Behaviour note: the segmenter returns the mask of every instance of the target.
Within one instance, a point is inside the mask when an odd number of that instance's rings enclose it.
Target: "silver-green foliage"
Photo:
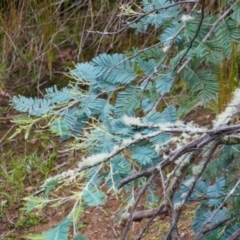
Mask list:
[[[212,15],[205,14],[202,25],[198,28],[203,16],[199,11],[193,11],[190,17],[179,11],[180,4],[176,5],[166,0],[156,0],[152,1],[144,0],[142,4],[143,8],[139,20],[130,25],[137,33],[146,31],[150,25],[159,30],[158,44],[143,51],[134,51],[134,55],[130,57],[123,54],[101,54],[86,63],[78,63],[70,73],[73,79],[68,86],[59,90],[56,86],[46,89],[46,93],[42,99],[25,97],[20,95],[13,98],[12,104],[16,110],[28,113],[29,117],[18,117],[14,119],[16,124],[31,128],[35,119],[49,119],[49,126],[52,133],[59,135],[62,141],[72,137],[81,142],[80,147],[88,157],[84,159],[90,162],[85,164],[85,184],[81,190],[79,204],[86,206],[96,206],[105,202],[106,194],[98,188],[103,183],[111,190],[118,192],[117,187],[121,180],[139,170],[155,166],[162,158],[159,149],[167,150],[167,144],[172,138],[171,133],[161,132],[161,127],[151,127],[155,125],[174,124],[177,120],[176,108],[170,104],[163,111],[158,111],[158,104],[165,95],[169,93],[176,79],[180,79],[185,82],[191,95],[207,104],[209,101],[216,100],[218,91],[217,75],[218,71],[218,64],[224,59],[230,59],[232,50],[231,43],[240,41],[240,2],[235,3],[231,13],[219,22],[213,30],[214,23],[220,18],[222,14]],[[220,156],[219,160],[210,165],[213,169],[208,176],[206,171],[202,180],[197,183],[194,191],[189,200],[199,200],[200,204],[196,212],[196,218],[193,224],[193,229],[197,232],[201,230],[205,221],[221,202],[222,198],[232,184],[227,186],[224,173],[220,176],[218,172],[219,166],[228,166],[232,153],[225,151],[226,157]],[[53,229],[44,234],[44,239],[67,239],[72,215]],[[135,194],[133,190],[146,182],[145,177],[125,185],[125,190]],[[211,224],[226,219],[229,212],[224,207],[212,220]],[[189,189],[183,183],[181,189],[176,193],[174,199],[175,203],[181,202],[183,194]],[[44,190],[47,194],[54,189],[58,181],[58,177],[46,183]],[[159,199],[154,193],[154,187],[150,186],[148,199]],[[229,231],[236,226],[236,222],[232,221]],[[95,157],[101,159],[97,162],[90,163]],[[128,155],[124,155],[123,150],[127,151]],[[107,160],[108,168],[104,167]],[[116,154],[111,155],[115,150]]]

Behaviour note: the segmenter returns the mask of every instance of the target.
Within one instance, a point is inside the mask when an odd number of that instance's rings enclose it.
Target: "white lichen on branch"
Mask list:
[[[225,111],[218,115],[214,121],[213,122],[213,127],[215,128],[225,124],[227,124],[231,121],[234,114],[237,113],[238,109],[236,108],[240,106],[240,89],[238,88],[234,91],[233,96],[231,101],[228,105],[225,110]]]

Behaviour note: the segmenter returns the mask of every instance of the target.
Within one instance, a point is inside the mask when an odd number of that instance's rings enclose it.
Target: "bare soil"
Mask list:
[[[69,202],[57,209],[49,208],[45,208],[41,211],[35,211],[29,216],[21,209],[23,206],[22,198],[29,195],[36,190],[41,183],[37,181],[35,186],[29,185],[27,180],[22,193],[22,195],[15,198],[13,197],[6,207],[3,208],[0,217],[0,239],[15,239],[17,240],[24,239],[24,235],[31,233],[41,233],[50,229],[58,224],[68,215],[72,208],[74,202]],[[116,220],[117,215],[122,206],[126,193],[122,193],[118,199],[113,194],[109,195],[105,205],[101,206],[88,208],[80,219],[79,231],[87,236],[91,240],[96,240],[100,239],[105,240],[116,240],[120,239],[125,227],[124,223],[118,222]],[[179,227],[180,234],[183,240],[189,240],[193,239],[193,233],[191,229],[191,225],[194,215],[195,204],[187,205],[182,215],[178,228]],[[149,228],[146,235],[143,239],[161,239],[168,230],[168,223],[169,217],[166,215],[159,215],[154,221]],[[198,122],[204,122],[204,124],[209,124],[214,116],[212,112],[204,110],[203,114],[199,114],[199,108],[195,117],[195,110],[190,113],[185,120],[189,121],[195,118]],[[128,237],[129,240],[135,239],[141,231],[149,219],[144,219],[138,222],[133,222]],[[42,154],[48,154],[52,147],[50,147],[44,151],[41,145],[33,141],[32,144],[28,144],[26,150],[30,152],[35,151],[39,152]],[[69,156],[60,156],[57,160],[56,164],[60,166],[71,168],[76,162],[69,160]],[[12,147],[12,151],[18,151],[20,155],[24,153],[23,148],[24,143],[19,140],[13,145],[1,145],[1,150]],[[1,188],[5,190],[0,193],[0,203],[13,191],[12,186],[4,186],[4,180],[0,180]],[[137,210],[146,210],[146,207],[142,203],[138,205]],[[31,180],[36,177],[33,173],[25,178]],[[6,129],[10,128],[9,122],[4,122]],[[3,153],[1,161],[7,161],[7,157],[5,160]],[[61,171],[61,169],[56,169],[52,172]],[[63,144],[60,148],[64,148]]]
[[[80,219],[81,225],[81,232],[85,234],[90,240],[120,240],[123,232],[125,225],[114,221],[123,201],[117,200],[114,196],[109,196],[108,200],[104,206],[93,207],[88,209]],[[37,217],[41,216],[42,220],[37,225],[30,227],[14,227],[14,223],[17,223],[20,217],[23,213],[19,208],[17,209],[12,206],[7,209],[6,214],[2,218],[0,226],[0,239],[24,239],[24,235],[31,233],[40,233],[48,230],[52,228],[62,221],[74,204],[70,203],[64,206],[64,208],[56,209],[47,208],[40,212],[35,211],[34,213]],[[167,221],[169,220],[167,215],[159,215],[154,221],[148,230],[146,236],[142,239],[161,239],[167,231],[168,227]],[[193,235],[191,228],[191,223],[193,219],[193,215],[194,205],[187,207],[182,215],[179,228],[180,234],[183,240],[191,240]],[[141,231],[149,219],[145,219],[138,222],[133,222],[128,237],[129,240],[137,239],[136,238]]]

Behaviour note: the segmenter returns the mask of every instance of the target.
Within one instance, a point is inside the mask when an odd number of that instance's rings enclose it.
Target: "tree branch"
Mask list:
[[[178,158],[185,152],[189,152],[193,149],[199,149],[201,148],[210,142],[218,139],[220,144],[239,144],[240,142],[240,138],[236,133],[240,132],[240,125],[234,125],[230,126],[224,125],[226,126],[221,126],[216,128],[216,129],[206,131],[205,135],[187,144],[178,150],[176,150],[173,154],[166,158],[161,161],[156,167],[152,167],[138,172],[126,177],[119,182],[118,188],[120,188],[129,182],[139,178],[142,177],[146,177],[150,176],[153,172],[155,168],[159,168],[163,169],[173,162]],[[175,132],[176,128],[174,131],[173,129],[170,131]],[[184,132],[183,128],[181,131]],[[226,135],[226,134],[231,134],[227,136]],[[168,132],[167,130],[163,132]]]
[[[134,212],[133,216],[132,217],[132,221],[139,221],[145,218],[149,218],[157,214],[157,215],[166,214],[168,213],[168,209],[167,208],[163,208],[159,207],[158,208],[147,210],[140,211]],[[122,218],[122,219],[124,222],[128,220],[130,215],[128,212],[127,214],[125,214]]]
[[[144,193],[152,181],[156,176],[157,174],[157,170],[155,170],[151,176],[145,184],[140,190],[137,197],[135,202],[133,206],[129,215],[129,217],[121,238],[121,240],[125,240],[127,236],[132,220],[134,212],[137,206],[137,205],[141,198]]]
[[[232,4],[221,16],[222,17],[219,17],[217,21],[216,20],[207,34],[203,39],[199,45],[200,47],[200,45],[208,40],[208,38],[210,38],[213,32],[219,23],[231,12],[236,3]],[[179,73],[187,66],[191,59],[192,58],[188,58],[181,67],[177,70],[177,74],[181,74]],[[199,48],[198,46],[196,50]]]
[[[240,229],[236,230],[229,238],[226,239],[229,240],[238,240],[240,236]]]
[[[218,212],[225,204],[228,199],[233,195],[240,183],[240,178],[237,182],[226,197],[225,198],[223,201],[214,212],[211,216],[211,217],[207,219],[206,223],[205,223],[200,231],[199,231],[194,240],[198,240],[202,238],[200,236],[203,231],[204,227],[205,226],[210,223],[211,223],[211,222]]]
[[[197,3],[200,1],[196,0],[190,0],[188,1],[180,1],[169,5],[164,7],[156,8],[148,12],[143,14],[135,19],[129,22],[122,28],[117,31],[112,32],[108,32],[94,31],[89,30],[86,32],[92,33],[96,33],[104,35],[114,35],[119,33],[123,31],[129,27],[132,24],[149,15],[157,11],[165,10],[172,7],[182,4],[191,3]]]

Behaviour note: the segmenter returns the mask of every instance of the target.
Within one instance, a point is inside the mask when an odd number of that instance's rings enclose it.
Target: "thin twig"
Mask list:
[[[172,7],[182,4],[189,3],[197,3],[200,1],[196,0],[192,0],[194,1],[181,1],[171,4],[170,4],[167,6],[162,7],[158,8],[156,8],[146,13],[145,13],[132,21],[127,23],[124,27],[116,31],[110,32],[92,31],[88,30],[88,32],[92,33],[96,33],[104,35],[114,35],[119,33],[123,31],[129,27],[132,24],[138,21],[144,17],[145,17],[157,11],[164,10],[165,10]]]
[[[181,203],[181,207],[176,210],[174,208],[174,218],[173,216],[171,227],[168,232],[165,238],[163,239],[167,240],[170,239],[171,234],[173,230],[174,229],[176,228],[180,215],[187,200],[191,195],[197,182],[201,176],[203,172],[212,158],[212,156],[216,150],[219,144],[219,142],[214,142],[210,150],[208,155],[204,161],[204,163],[200,172],[196,175],[193,183],[186,195]],[[189,162],[185,168],[193,163],[191,162],[193,161],[189,161]],[[177,185],[176,187],[178,187]],[[194,160],[194,157],[193,158]]]
[[[211,216],[211,217],[207,219],[206,223],[204,224],[203,225],[201,229],[198,233],[194,239],[195,240],[199,240],[200,238],[201,233],[203,232],[204,226],[210,223],[211,223],[211,222],[218,212],[218,211],[222,209],[222,208],[230,197],[233,195],[240,183],[240,178],[237,182],[226,197],[225,198],[223,201],[214,212]]]
[[[153,172],[155,168],[161,167],[161,169],[162,169],[167,166],[172,162],[176,160],[179,156],[183,155],[183,152],[188,150],[191,151],[192,147],[196,149],[202,147],[213,140],[217,137],[222,145],[228,142],[221,140],[226,137],[226,134],[235,134],[236,133],[240,131],[240,125],[232,125],[230,126],[222,126],[215,129],[206,131],[206,135],[202,136],[199,140],[199,138],[187,144],[177,151],[175,151],[174,156],[172,155],[168,158],[163,159],[156,167],[151,167],[133,174],[121,180],[118,186],[118,188],[120,188],[129,182],[144,176],[146,177],[151,175]],[[239,144],[240,139],[238,137],[238,143],[235,138],[237,138],[233,135],[233,139],[235,140],[235,144]],[[230,138],[231,136],[232,135],[227,136]],[[172,131],[175,132],[175,130]]]
[[[226,239],[228,240],[238,240],[240,236],[240,229],[238,229],[228,238]]]
[[[135,202],[133,206],[129,215],[129,218],[126,224],[123,234],[121,238],[121,240],[125,240],[127,239],[127,235],[131,224],[133,215],[138,203],[148,187],[151,183],[154,178],[156,177],[157,173],[158,173],[156,169],[155,170],[143,187],[141,188],[139,192]]]
[[[203,39],[199,45],[196,49],[197,50],[200,46],[200,45],[208,40],[208,38],[210,38],[213,32],[219,23],[231,12],[236,3],[234,4],[233,4],[222,14],[220,18],[219,17],[217,21],[215,21],[215,22],[212,26],[208,33],[207,34]],[[191,59],[192,58],[188,58],[181,67],[177,70],[177,74],[181,74],[179,73],[187,66]]]
[[[193,43],[197,37],[199,33],[204,19],[205,1],[205,0],[202,1],[201,16],[200,23],[198,25],[197,31],[196,31],[194,36],[190,42],[190,43],[187,49],[181,58],[178,63],[175,67],[174,70],[174,72],[185,57],[192,47]]]

